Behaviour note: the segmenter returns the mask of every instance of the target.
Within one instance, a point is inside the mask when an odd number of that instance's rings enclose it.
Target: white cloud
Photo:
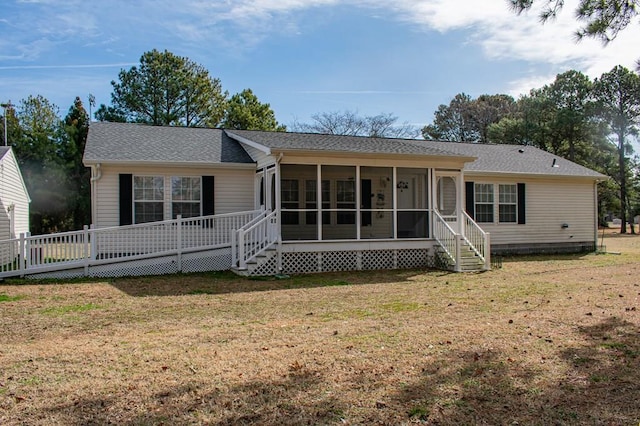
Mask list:
[[[484,0],[459,0],[454,2],[446,0],[406,0],[394,3],[397,12],[401,18],[428,29],[432,29],[442,32],[461,30],[469,31],[472,35],[471,41],[481,46],[486,56],[495,59],[521,60],[530,62],[551,64],[559,73],[571,67],[581,69],[593,78],[619,64],[632,68],[639,52],[637,42],[640,38],[640,27],[634,22],[612,42],[606,46],[594,39],[584,39],[576,44],[575,33],[582,23],[576,21],[574,13],[578,0],[566,0],[564,8],[555,19],[541,24],[538,17],[540,9],[533,9],[519,16],[510,10],[506,1]],[[547,2],[539,1],[540,6]],[[540,78],[532,75],[531,79]]]

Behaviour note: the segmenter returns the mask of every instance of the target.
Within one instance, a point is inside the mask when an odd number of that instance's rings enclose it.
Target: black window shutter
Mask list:
[[[475,201],[474,192],[474,182],[465,182],[465,202],[466,206],[465,210],[469,215],[470,217],[475,219],[475,210],[474,199]]]
[[[215,214],[214,193],[214,176],[202,176],[202,215],[204,216],[211,215]]]
[[[121,226],[133,224],[133,206],[132,191],[133,189],[132,174],[119,174],[119,221]]]
[[[525,201],[526,197],[525,194],[525,183],[517,183],[517,189],[518,207],[517,205],[518,224],[526,224],[526,210]]]

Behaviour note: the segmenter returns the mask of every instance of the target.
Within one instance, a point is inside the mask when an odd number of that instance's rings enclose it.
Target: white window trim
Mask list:
[[[484,224],[503,225],[511,225],[518,224],[518,190],[517,183],[474,181],[474,204],[475,218],[476,222]],[[475,185],[492,185],[493,189],[493,221],[489,222],[481,222],[477,220],[477,204],[484,204],[488,205],[488,203],[478,203],[476,200],[476,195],[477,193]],[[515,203],[500,203],[500,185],[513,186],[516,190],[516,196]],[[514,221],[506,222],[500,220],[500,204],[507,205],[515,205],[515,214]]]
[[[162,203],[162,221],[165,217],[166,195],[166,181],[165,176],[154,174],[137,174],[132,176],[132,194],[131,198],[132,206],[132,223],[136,224],[143,223],[150,223],[148,222],[140,222],[136,221],[136,203]],[[156,200],[136,199],[136,178],[163,178],[163,183],[162,194],[163,196],[161,200]]]
[[[498,186],[498,196],[496,200],[497,202],[497,222],[500,224],[518,224],[518,188],[517,183],[499,183]],[[515,188],[515,202],[511,203],[500,202],[500,197],[501,193],[500,188],[502,186],[511,186]],[[502,205],[515,206],[514,216],[513,221],[500,221],[500,206]]]
[[[173,175],[171,176],[165,176],[165,186],[167,179],[169,184],[168,189],[170,197],[168,209],[169,209],[169,218],[173,218],[173,203],[186,203],[199,204],[199,212],[198,216],[201,216],[202,214],[203,203],[202,176],[196,175]],[[196,178],[199,180],[200,190],[200,195],[199,200],[173,200],[173,179],[175,178],[181,178],[179,179],[187,178],[191,179]]]

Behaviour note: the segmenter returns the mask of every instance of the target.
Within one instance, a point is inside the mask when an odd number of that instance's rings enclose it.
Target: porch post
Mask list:
[[[356,197],[356,239],[359,240],[361,239],[361,208],[362,196],[360,174],[360,167],[358,164],[356,167],[355,187]]]
[[[276,207],[275,205],[276,217],[277,240],[276,247],[276,273],[282,273],[282,240],[281,217],[281,161],[283,156],[282,152],[277,159],[274,172],[276,183],[275,187],[276,195],[275,193]],[[244,245],[244,233],[242,233],[241,238],[242,245]],[[244,252],[240,258],[242,262],[244,256]]]
[[[464,184],[464,174],[462,168],[458,175],[457,183],[456,196],[456,217],[457,227],[456,232],[461,235],[465,235],[466,231],[464,228],[462,212],[463,211],[462,206],[464,200],[463,193],[465,185]]]
[[[430,229],[430,237],[433,238],[435,234],[434,229],[434,216],[433,212],[437,209],[436,197],[437,191],[436,184],[436,180],[434,168],[430,168],[428,173],[428,177],[427,184],[429,188],[428,201],[428,206],[430,209],[429,225]]]
[[[398,196],[397,191],[397,167],[394,166],[392,169],[392,193],[393,195],[392,200],[393,214],[392,223],[394,224],[393,229],[393,238],[398,240],[398,223],[397,200]]]
[[[322,178],[321,165],[317,163],[316,178],[317,186],[316,190],[317,208],[317,238],[319,241],[322,240],[323,226],[323,215],[322,208],[324,200],[322,198]]]

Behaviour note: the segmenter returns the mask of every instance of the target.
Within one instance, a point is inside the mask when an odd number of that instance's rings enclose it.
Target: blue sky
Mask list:
[[[533,10],[526,16],[517,16],[509,10],[507,0],[217,0],[124,0],[102,1],[76,0],[4,0],[0,17],[0,100],[14,102],[39,93],[58,106],[63,116],[77,95],[86,102],[90,92],[98,103],[110,103],[111,80],[115,80],[120,69],[135,65],[144,51],[165,49],[204,65],[231,95],[250,87],[262,102],[270,103],[279,122],[289,125],[294,121],[309,122],[313,113],[350,110],[366,115],[393,113],[401,121],[420,126],[430,123],[438,104],[447,103],[459,91],[475,96],[485,93],[508,93],[515,96],[552,81],[556,74],[573,68],[582,71],[594,78],[620,64],[632,68],[639,55],[640,26],[634,23],[606,48],[593,39],[575,43],[572,34],[579,27],[572,16],[576,0],[566,0],[564,10],[556,21],[540,25]]]

